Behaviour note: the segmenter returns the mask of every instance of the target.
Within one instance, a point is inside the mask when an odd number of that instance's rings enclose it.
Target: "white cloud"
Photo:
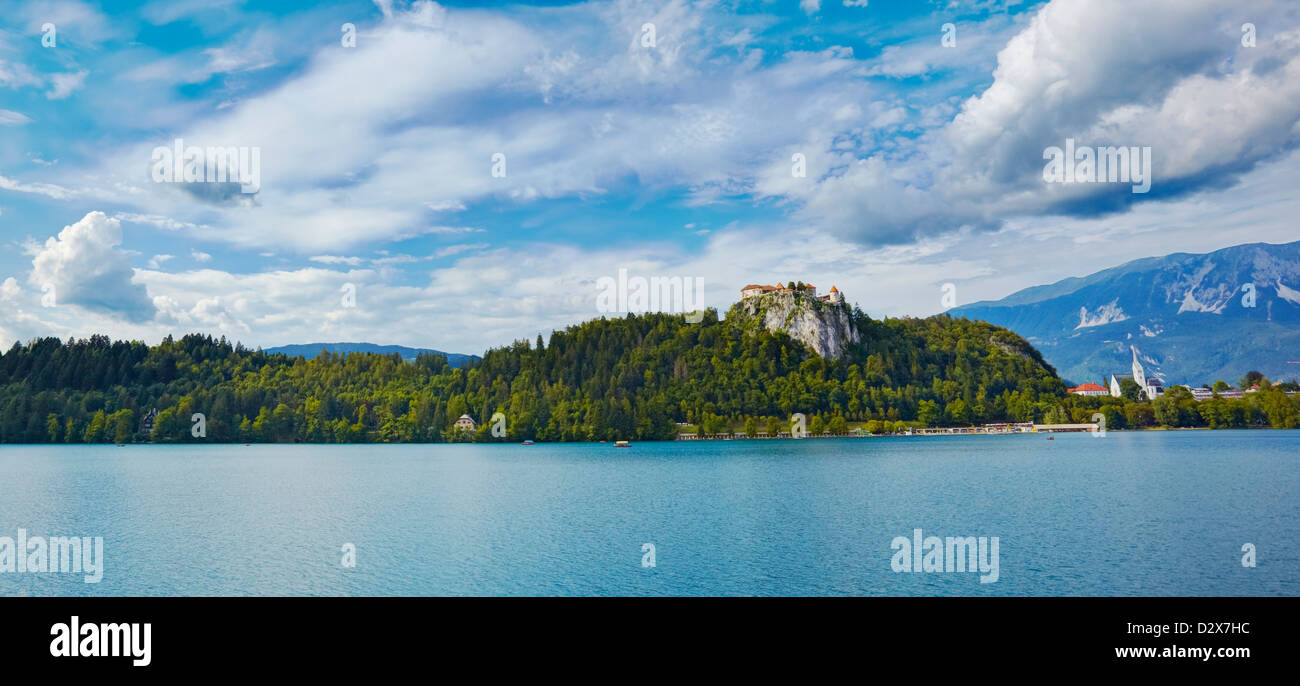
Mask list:
[[[159,269],[162,264],[174,258],[174,256],[169,254],[156,254],[148,261],[147,266],[151,269]]]
[[[75,91],[83,86],[85,79],[89,72],[85,70],[74,72],[51,74],[50,79],[51,86],[46,94],[47,98],[53,100],[65,99]]]
[[[0,59],[0,87],[13,88],[18,88],[30,86],[41,86],[42,80],[24,64]]]
[[[708,6],[673,3],[593,5],[581,24],[522,23],[493,13],[435,9],[394,10],[390,19],[364,29],[370,35],[354,49],[320,48],[300,75],[174,132],[191,145],[260,146],[263,164],[262,193],[243,207],[208,204],[170,185],[148,183],[141,163],[161,141],[150,141],[115,152],[93,178],[113,178],[137,191],[123,197],[140,211],[218,227],[213,237],[247,247],[274,247],[307,254],[333,253],[361,245],[434,232],[467,231],[437,216],[486,205],[600,194],[634,176],[651,192],[685,186],[700,200],[752,186],[754,167],[782,148],[814,136],[823,141],[865,124],[855,104],[870,100],[867,84],[854,76],[860,66],[847,48],[791,53],[765,65],[760,51],[738,51],[719,42],[735,33],[707,23]],[[647,51],[633,39],[647,18],[659,27],[656,49]],[[573,68],[536,71],[549,55],[566,55]],[[493,179],[491,154],[506,153],[508,176]],[[441,65],[436,71],[391,68],[403,63]],[[487,100],[508,102],[508,107],[463,105]],[[849,114],[825,123],[826,110]]]
[[[21,113],[12,110],[0,109],[0,126],[11,126],[29,123],[31,119]]]
[[[490,245],[486,243],[477,243],[475,244],[460,244],[448,246],[437,250],[434,254],[436,258],[440,258],[454,255],[469,251],[475,251],[487,248]]]
[[[385,8],[354,51],[320,47],[302,71],[219,112],[184,102],[138,125],[197,145],[260,145],[265,165],[262,192],[242,206],[213,205],[146,178],[152,139],[109,154],[102,168],[45,175],[61,185],[0,177],[0,188],[62,199],[89,195],[102,178],[125,211],[114,217],[170,230],[218,229],[203,236],[273,257],[311,254],[313,263],[341,268],[237,274],[206,268],[166,275],[157,256],[138,276],[162,314],[158,322],[123,322],[106,311],[72,320],[62,308],[30,311],[64,333],[101,325],[119,335],[155,336],[202,326],[256,343],[300,342],[326,335],[479,351],[482,347],[595,316],[590,281],[623,265],[670,274],[708,276],[711,304],[725,307],[743,283],[792,278],[837,285],[871,313],[924,314],[939,310],[938,282],[959,282],[964,302],[1166,251],[1174,224],[1180,249],[1211,248],[1285,232],[1277,219],[1300,212],[1281,187],[1300,173],[1290,154],[1300,133],[1300,51],[1294,11],[1248,0],[1239,9],[1263,27],[1258,48],[1240,48],[1239,21],[1206,0],[1144,3],[1052,1],[1035,13],[962,26],[957,49],[940,48],[937,32],[862,61],[847,46],[772,55],[753,48],[754,33],[712,23],[708,3],[599,3],[546,15],[555,21],[517,21],[484,11]],[[359,257],[385,241],[429,234],[476,240],[478,218],[449,215],[548,199],[616,195],[629,177],[647,194],[683,191],[697,205],[750,197],[788,213],[782,226],[714,228],[698,253],[643,241],[616,251],[529,243],[494,229],[493,245],[468,243],[373,259]],[[1128,189],[1041,184],[1042,149],[1071,136],[1097,145],[1112,141],[1155,148],[1157,194],[1130,208]],[[897,80],[949,69],[987,81],[989,87],[964,101],[948,97],[947,83],[906,91]],[[427,286],[392,286],[394,265],[446,257]],[[262,62],[221,52],[187,64],[239,70]],[[0,62],[0,86],[33,85],[23,67]],[[657,49],[643,50],[635,37],[647,19],[659,26]],[[338,286],[360,284],[358,309],[340,308]],[[797,151],[807,156],[808,178],[792,178],[789,158]],[[509,158],[506,178],[490,176],[492,152]],[[782,250],[753,250],[780,230]],[[1261,187],[1273,194],[1269,205],[1247,200]],[[448,341],[427,341],[430,320]],[[1250,182],[1224,195],[1238,173]],[[1104,220],[1083,213],[1124,209]],[[393,67],[437,63],[436,71]]]
[[[211,261],[213,255],[196,250],[191,250],[191,258],[198,262],[203,263]]]
[[[41,3],[19,3],[18,15],[24,20],[27,31],[31,34],[40,35],[42,31],[41,27],[46,23],[56,24],[59,43],[63,44],[68,37],[76,44],[90,46],[118,37],[119,32],[113,23],[100,11],[90,4],[76,0],[49,0]]]
[[[939,26],[915,39],[885,46],[879,56],[869,61],[868,75],[896,78],[922,77],[931,78],[945,71],[965,70],[978,73],[980,80],[986,79],[989,71],[996,63],[996,52],[1020,27],[1016,16],[996,15],[980,23],[962,24],[956,27],[957,43],[949,48],[942,44]]]
[[[319,255],[308,258],[311,261],[326,264],[344,264],[352,266],[360,265],[364,262],[364,258],[352,256]]]
[[[737,299],[740,285],[796,279],[814,282],[823,292],[835,285],[870,315],[926,315],[941,311],[942,283],[958,284],[958,304],[1002,296],[1024,287],[1087,274],[1134,258],[1168,252],[1170,231],[1178,235],[1178,250],[1205,251],[1249,241],[1294,241],[1292,217],[1300,215],[1300,197],[1294,193],[1292,180],[1300,175],[1300,152],[1250,173],[1239,190],[1216,191],[1209,197],[1174,199],[1142,205],[1123,217],[1102,219],[1015,219],[995,233],[960,232],[907,245],[873,249],[802,224],[731,226],[714,230],[703,244],[687,247],[650,238],[617,249],[513,242],[506,247],[461,253],[431,272],[426,282],[408,286],[409,273],[390,274],[377,266],[386,261],[423,261],[429,256],[387,255],[372,261],[376,269],[315,267],[239,274],[208,268],[167,273],[152,268],[138,271],[133,282],[146,286],[158,313],[156,320],[128,321],[115,311],[39,307],[39,287],[17,293],[0,283],[0,297],[10,291],[13,302],[0,329],[0,342],[40,335],[79,336],[101,333],[156,342],[166,335],[198,331],[265,346],[328,339],[393,343],[471,353],[596,317],[596,280],[626,267],[632,275],[704,277],[706,304],[725,310]],[[340,288],[348,282],[357,287],[357,307],[343,307]],[[780,234],[780,250],[754,250]],[[1248,210],[1226,201],[1230,194]]]
[[[799,184],[784,180],[760,181],[759,188],[801,203],[794,217],[858,241],[873,243],[907,242],[966,228],[994,230],[1010,218],[1063,214],[1096,215],[1128,210],[1133,204],[1236,184],[1239,174],[1300,143],[1300,35],[1295,18],[1262,0],[1247,0],[1241,9],[1276,29],[1254,49],[1240,46],[1239,24],[1222,17],[1221,5],[1208,0],[1131,3],[1114,0],[1054,0],[1042,7],[999,53],[992,85],[966,101],[949,124],[923,132],[916,142],[898,151],[879,151],[863,156],[835,152],[826,137],[808,156],[822,158],[831,172],[817,183]],[[1063,145],[1067,136],[1085,145],[1151,146],[1153,153],[1153,194],[1133,195],[1129,184],[1045,184],[1042,179],[1044,148]],[[912,68],[895,67],[903,75]]]
[[[146,224],[171,231],[182,230],[195,230],[207,227],[187,222],[182,222],[165,216],[134,213],[119,213],[114,214],[115,219],[128,222]]]
[[[0,300],[12,301],[21,293],[21,288],[14,277],[7,277],[0,285]]]
[[[25,183],[0,175],[0,188],[11,191],[43,195],[58,200],[68,199],[78,195],[76,191],[53,184],[41,183]]]
[[[57,305],[78,305],[88,309],[117,314],[129,321],[142,321],[152,318],[154,311],[144,286],[133,281],[133,273],[126,254],[116,247],[123,241],[119,222],[96,210],[61,230],[57,236],[48,238],[32,260],[33,269],[27,281],[40,289],[49,284],[54,285]]]

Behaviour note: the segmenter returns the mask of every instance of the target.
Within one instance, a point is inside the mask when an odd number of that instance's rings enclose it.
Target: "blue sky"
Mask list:
[[[0,329],[0,346],[37,336],[109,335],[153,342],[168,334],[204,331],[259,345],[359,339],[471,353],[599,316],[597,281],[618,274],[704,278],[706,304],[726,309],[744,284],[799,279],[842,290],[871,315],[927,315],[942,310],[942,285],[952,283],[961,304],[1171,251],[1206,251],[1244,242],[1296,240],[1300,126],[1300,9],[1289,3],[1063,1],[1014,3],[977,1],[466,3],[181,1],[140,3],[0,2]],[[1042,152],[1070,137],[1088,145],[1151,147],[1152,192],[1134,195],[1127,184],[1046,184]],[[261,187],[249,194],[222,184],[159,182],[152,177],[153,151],[180,138],[187,146],[259,149]],[[355,25],[355,47],[343,46],[344,24]],[[505,155],[505,177],[492,174],[496,154]],[[805,159],[806,175],[791,173],[795,154]],[[1245,22],[1254,26],[1254,45],[1242,40]]]

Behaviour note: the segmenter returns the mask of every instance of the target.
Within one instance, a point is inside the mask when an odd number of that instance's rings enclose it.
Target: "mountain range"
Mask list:
[[[1230,247],[1204,254],[1178,253],[1136,260],[1083,277],[1068,278],[1049,285],[1027,288],[996,301],[984,301],[949,309],[949,315],[981,320],[1013,330],[1034,345],[1063,378],[1074,383],[1107,380],[1110,374],[1129,372],[1133,345],[1149,374],[1155,373],[1167,384],[1206,385],[1220,379],[1233,384],[1247,372],[1255,369],[1276,382],[1300,377],[1300,242],[1281,244],[1254,243]]]
[[[436,350],[395,345],[380,345],[362,342],[353,343],[343,342],[341,343],[322,343],[294,344],[267,348],[263,351],[270,354],[284,354],[291,357],[300,356],[310,359],[317,357],[323,351],[345,355],[356,352],[387,354],[398,353],[404,360],[413,361],[421,352],[446,356],[450,368],[457,368],[469,361],[480,359],[478,356],[458,353],[448,353]]]

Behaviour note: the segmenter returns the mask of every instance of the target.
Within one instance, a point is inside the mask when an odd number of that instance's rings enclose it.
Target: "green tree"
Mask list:
[[[129,442],[134,431],[134,411],[128,408],[119,411],[113,414],[114,438],[114,443],[123,444]]]
[[[105,428],[105,413],[101,410],[96,410],[82,437],[82,442],[87,443],[98,443],[103,441]]]
[[[1259,385],[1262,387],[1267,380],[1261,372],[1252,370],[1243,376],[1239,383],[1238,388],[1243,391],[1249,390],[1252,386]]]
[[[1127,400],[1135,402],[1139,401],[1140,397],[1144,391],[1132,378],[1125,378],[1119,380],[1120,391],[1121,397]]]
[[[47,414],[46,429],[49,443],[56,443],[60,442],[61,432],[61,428],[58,415],[54,413]]]
[[[917,410],[917,418],[921,425],[928,427],[938,426],[942,413],[936,402],[929,400],[922,400],[918,403]]]
[[[1275,389],[1271,389],[1260,392],[1262,406],[1271,427],[1277,429],[1293,429],[1300,426],[1300,411],[1292,400],[1282,391]]]

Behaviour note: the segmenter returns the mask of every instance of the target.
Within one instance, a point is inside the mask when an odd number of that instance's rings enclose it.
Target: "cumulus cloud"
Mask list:
[[[789,53],[765,65],[762,52],[721,45],[736,31],[709,24],[710,4],[625,2],[587,6],[581,15],[555,9],[555,22],[521,22],[504,13],[471,12],[418,3],[364,29],[369,37],[352,50],[320,49],[303,70],[274,87],[162,137],[117,151],[90,177],[111,178],[133,190],[121,198],[144,213],[215,226],[213,237],[243,246],[285,248],[301,254],[337,253],[352,247],[455,227],[455,214],[485,206],[614,193],[631,178],[655,193],[685,187],[701,199],[753,188],[753,169],[771,161],[777,150],[815,136],[826,139],[867,125],[869,89],[849,48]],[[153,148],[176,137],[198,146],[260,147],[263,188],[253,204],[230,205],[223,197],[172,184],[154,184],[140,177]],[[639,44],[640,27],[648,20],[659,27],[654,49]],[[436,71],[392,69],[394,63],[439,64]],[[505,155],[507,175],[492,176],[493,154]],[[827,110],[851,115],[823,122]]]
[[[961,229],[994,230],[1010,217],[1107,214],[1139,203],[1237,183],[1240,174],[1300,143],[1300,20],[1264,0],[1246,1],[1240,11],[1273,28],[1268,38],[1249,48],[1240,43],[1240,22],[1224,18],[1219,4],[1210,0],[1134,4],[1117,0],[1052,0],[1000,49],[991,86],[965,101],[951,121],[922,133],[913,146],[897,151],[876,151],[866,156],[839,155],[839,166],[816,184],[786,184],[783,197],[801,200],[796,217],[858,241],[873,243],[906,242]],[[1129,184],[1049,184],[1042,182],[1043,152],[1048,146],[1063,146],[1069,137],[1086,146],[1152,147],[1154,178],[1150,195],[1133,194]],[[888,53],[876,69],[910,71]],[[829,147],[823,153],[833,164],[837,158]]]
[[[77,305],[87,309],[113,313],[129,321],[143,321],[153,318],[154,310],[144,285],[134,282],[134,274],[126,254],[118,248],[122,241],[120,222],[94,210],[75,223],[64,227],[57,235],[46,240],[32,260],[33,268],[28,280],[40,290],[47,284],[54,285],[57,305]]]
[[[594,277],[616,274],[618,266],[710,278],[710,304],[728,305],[735,286],[754,281],[807,278],[846,290],[870,312],[925,313],[938,308],[938,296],[918,291],[916,283],[981,280],[1011,289],[1060,274],[1060,260],[1038,272],[999,256],[1020,246],[1105,240],[1119,258],[1166,248],[1148,237],[1153,225],[1201,216],[1194,201],[1221,194],[1241,177],[1268,184],[1258,171],[1295,150],[1300,118],[1300,44],[1296,9],[1259,0],[1243,0],[1230,16],[1209,0],[1149,2],[1053,0],[1028,13],[961,23],[957,48],[942,48],[937,27],[871,57],[828,39],[810,50],[774,51],[760,21],[739,23],[710,3],[622,1],[569,8],[529,8],[521,20],[506,12],[381,3],[383,19],[364,24],[357,49],[320,48],[287,76],[223,109],[173,103],[171,121],[138,127],[163,133],[111,154],[80,183],[67,161],[43,183],[0,176],[0,188],[62,199],[88,197],[94,180],[108,179],[122,220],[182,233],[205,228],[203,239],[236,244],[193,271],[166,275],[161,254],[134,277],[153,297],[159,320],[114,330],[129,336],[201,328],[268,345],[327,336],[434,345],[475,351],[523,334],[592,317]],[[694,253],[639,235],[622,250],[555,246],[505,223],[491,223],[493,244],[471,243],[495,210],[552,209],[551,199],[627,198],[681,195],[691,204],[758,208],[764,227],[699,220],[704,241],[678,229],[677,238],[707,245]],[[260,146],[265,169],[256,202],[231,203],[218,186],[154,184],[146,177],[151,148],[175,137],[194,145]],[[1043,184],[1042,150],[1072,137],[1084,144],[1152,146],[1156,168],[1151,195],[1135,197],[1126,186]],[[312,268],[237,275],[214,268],[242,251],[286,263],[306,257]],[[239,70],[263,64],[196,48],[192,64]],[[30,84],[22,67],[0,63],[0,85]],[[1240,45],[1240,14],[1260,27],[1257,47]],[[398,266],[437,259],[427,285]],[[359,286],[357,309],[341,307],[338,290],[345,282]],[[640,27],[649,20],[658,28],[655,48],[640,45]],[[1190,227],[1180,236],[1222,241],[1227,233]],[[107,320],[87,317],[51,326],[61,332]],[[772,252],[752,249],[777,234],[791,239]],[[988,4],[979,0],[944,5],[955,14]],[[507,158],[504,178],[490,173],[497,152]],[[805,178],[790,173],[795,154],[807,160]],[[393,64],[438,64],[437,70],[393,69]],[[1124,210],[1100,225],[1096,214]],[[936,75],[958,73],[955,86]]]
[[[264,346],[328,339],[393,343],[472,353],[606,314],[596,308],[597,280],[626,268],[631,276],[704,278],[705,305],[727,309],[745,283],[809,279],[824,291],[835,285],[871,316],[932,314],[943,309],[941,285],[956,282],[958,303],[1003,296],[1017,289],[1114,266],[1134,256],[1168,251],[1168,231],[1178,231],[1180,250],[1205,251],[1248,241],[1294,241],[1293,217],[1300,213],[1300,201],[1290,181],[1300,174],[1300,152],[1251,172],[1237,196],[1245,211],[1226,201],[1229,191],[1139,205],[1123,217],[1066,219],[1048,223],[1033,219],[1013,219],[995,233],[961,231],[907,245],[867,247],[811,227],[780,224],[731,225],[711,232],[701,246],[686,248],[674,242],[647,240],[618,248],[519,242],[453,256],[422,279],[406,274],[387,274],[381,263],[427,261],[428,256],[391,255],[371,261],[375,269],[335,266],[242,273],[206,268],[169,273],[150,268],[136,272],[135,282],[145,285],[159,314],[151,321],[127,322],[115,312],[39,307],[40,288],[19,289],[17,283],[0,283],[0,298],[9,298],[0,344],[37,335],[84,336],[94,333],[156,341],[169,334],[203,332]],[[1025,255],[1048,255],[1063,251],[1097,256],[1080,260],[1023,259]],[[342,287],[355,287],[355,308],[344,304]],[[753,246],[769,243],[780,234],[780,250],[756,250]],[[1104,240],[1105,251],[1091,247]]]
[[[737,32],[710,26],[706,5],[619,3],[592,7],[580,24],[523,23],[501,14],[444,9],[429,2],[390,10],[355,50],[320,50],[302,74],[180,132],[193,145],[260,146],[265,167],[257,201],[232,204],[217,196],[148,183],[130,198],[168,216],[217,218],[220,241],[313,254],[447,230],[449,216],[477,207],[612,193],[629,177],[650,193],[684,188],[694,203],[709,204],[740,196],[778,201],[798,220],[865,244],[900,243],[965,228],[993,229],[1008,217],[1111,211],[1145,200],[1233,182],[1237,174],[1298,142],[1300,49],[1294,15],[1263,0],[1245,0],[1241,12],[1268,28],[1255,49],[1240,46],[1239,29],[1211,0],[1130,4],[1119,0],[1053,0],[1031,15],[962,25],[957,48],[942,48],[937,35],[894,46],[866,62],[842,46],[766,59],[760,51],[724,46]],[[1043,184],[1042,150],[1069,137],[1097,145],[1152,146],[1157,180],[1148,199],[1116,185]],[[891,97],[873,86],[873,80],[994,66],[992,84],[959,105]],[[796,151],[808,159],[809,178],[791,179],[789,159]],[[648,50],[637,39],[647,17],[657,25],[657,44]],[[144,146],[112,159],[133,169],[149,154]],[[436,73],[387,68],[400,61],[443,65]],[[505,155],[506,176],[491,175],[495,153]]]
[[[12,301],[21,293],[21,288],[13,277],[7,277],[0,285],[0,300]]]

